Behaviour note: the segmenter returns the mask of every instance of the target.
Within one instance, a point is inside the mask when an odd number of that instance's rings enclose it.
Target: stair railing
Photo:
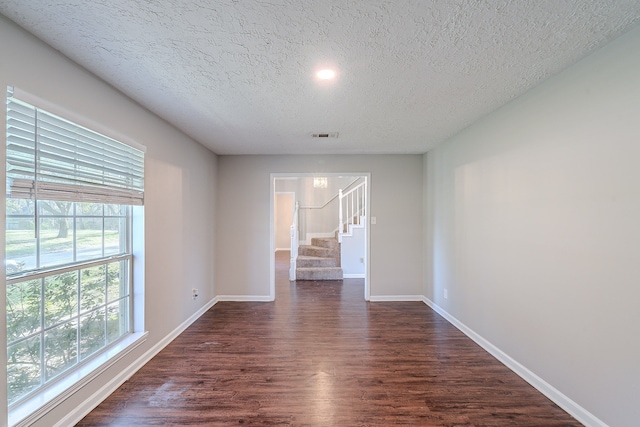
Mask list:
[[[290,227],[290,235],[291,243],[290,257],[290,262],[289,281],[296,281],[296,265],[298,254],[298,248],[299,242],[298,233],[298,224],[299,202],[296,201],[293,215],[293,219],[292,224]]]
[[[302,230],[303,241],[304,240],[307,232],[306,227],[307,225],[306,220],[308,220],[308,214],[316,209],[321,211],[328,207],[333,201],[339,199],[339,192],[330,198],[323,204],[314,206],[300,205],[299,208],[303,221],[298,229],[298,237],[300,237],[300,226]],[[344,192],[355,184],[362,179],[358,177],[341,190],[338,190]],[[339,228],[337,228],[332,232],[339,231]]]
[[[331,202],[339,197],[339,193],[337,194],[336,194],[328,200],[322,205],[316,206],[300,206],[300,209],[315,210],[321,210],[328,206]],[[358,181],[361,178],[356,178],[356,179],[346,186],[344,189],[343,189],[339,191],[344,191]]]
[[[366,193],[366,181],[365,181],[348,191],[343,193],[343,190],[339,190],[339,227],[338,240],[342,243],[342,236],[350,231],[350,226],[355,225],[360,225],[362,217],[366,216]]]
[[[299,238],[299,213],[300,209],[307,210],[323,209],[338,197],[339,200],[339,212],[338,239],[340,243],[342,240],[342,235],[349,233],[349,225],[361,224],[361,217],[366,216],[366,180],[345,192],[362,178],[358,177],[343,189],[340,189],[338,193],[323,204],[319,206],[300,206],[296,200],[293,216],[292,224],[290,227],[290,234],[291,242],[289,280],[296,281],[296,267],[298,254]]]

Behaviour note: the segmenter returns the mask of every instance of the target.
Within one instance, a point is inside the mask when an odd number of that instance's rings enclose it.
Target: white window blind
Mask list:
[[[13,93],[10,88],[7,99],[7,149],[6,154],[8,185],[8,196],[14,198],[137,205],[142,205],[144,198],[144,152],[138,149],[88,129],[13,97]]]

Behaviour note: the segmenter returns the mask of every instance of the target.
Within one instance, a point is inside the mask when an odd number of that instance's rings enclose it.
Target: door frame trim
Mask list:
[[[370,301],[370,243],[371,181],[371,172],[343,172],[309,173],[292,172],[290,173],[270,173],[270,252],[269,256],[270,266],[270,277],[269,300],[275,300],[275,216],[274,208],[275,194],[275,182],[276,178],[292,178],[322,176],[332,177],[345,176],[364,177],[366,184],[366,205],[367,219],[365,223],[365,267],[364,290],[364,300]]]

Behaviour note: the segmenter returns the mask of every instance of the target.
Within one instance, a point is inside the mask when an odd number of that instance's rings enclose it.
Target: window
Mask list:
[[[7,148],[6,255],[7,373],[9,407],[28,398],[104,351],[132,332],[132,232],[132,207],[143,203],[144,154],[142,150],[104,136],[15,98],[10,87],[7,99]]]

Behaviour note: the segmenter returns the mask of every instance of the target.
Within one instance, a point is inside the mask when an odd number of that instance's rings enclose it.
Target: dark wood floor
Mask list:
[[[279,253],[277,264],[276,299],[274,303],[219,302],[83,420],[79,426],[115,426],[190,425],[219,426],[248,425],[290,426],[580,426],[577,422],[422,303],[416,302],[368,303],[364,301],[362,280],[347,280],[343,282],[299,282],[291,285],[287,279],[287,253]]]

